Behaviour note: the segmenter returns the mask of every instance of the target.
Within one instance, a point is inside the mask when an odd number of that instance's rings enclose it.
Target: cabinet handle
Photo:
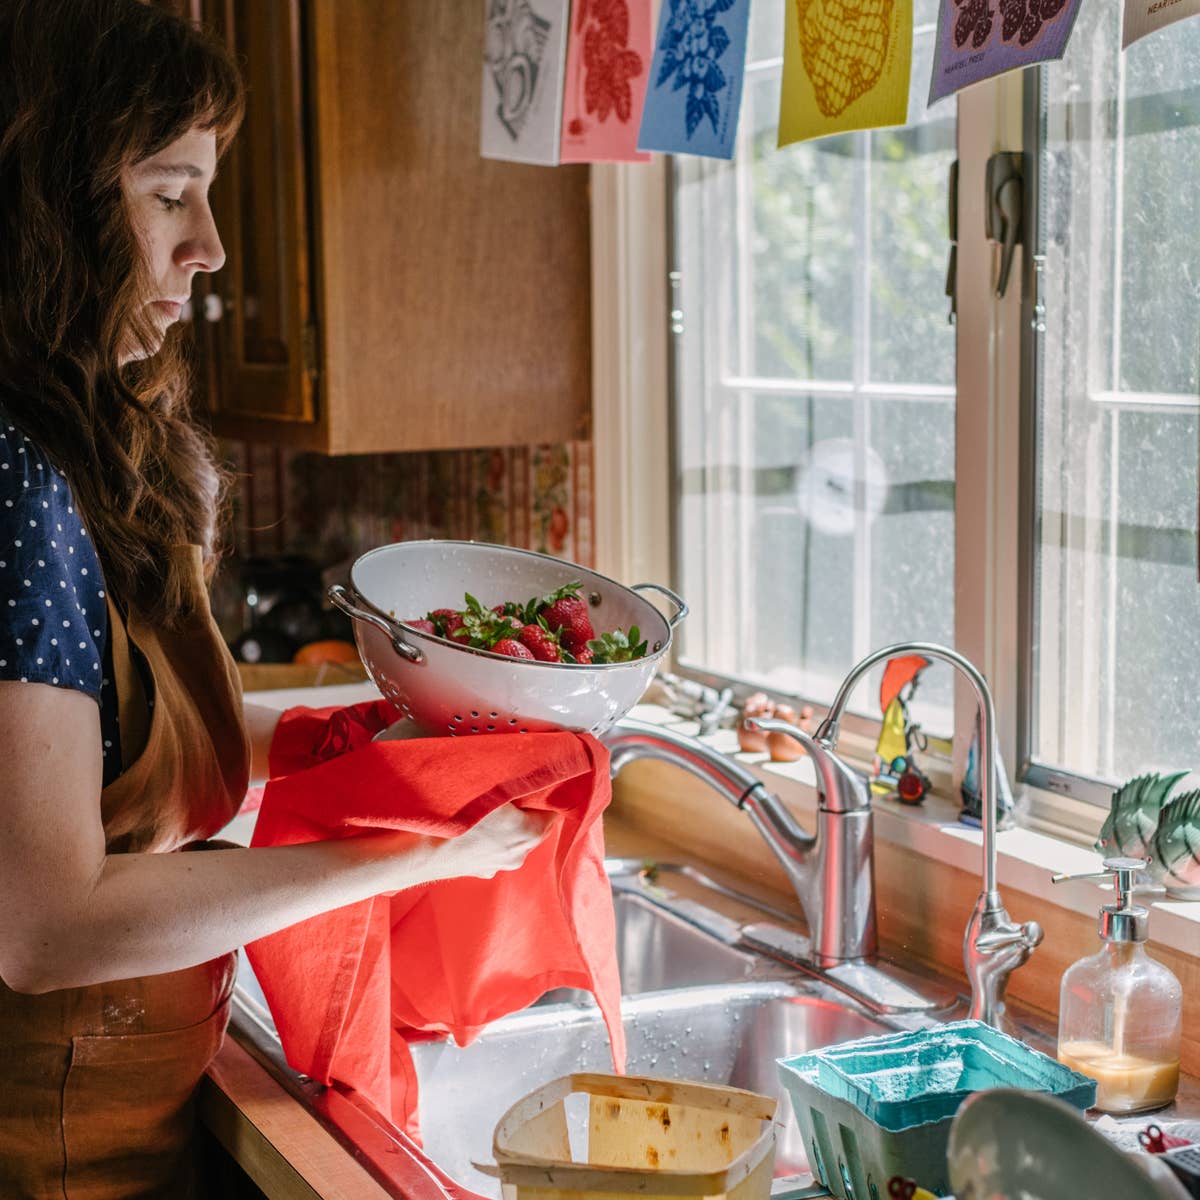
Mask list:
[[[210,323],[220,322],[224,314],[225,304],[218,294],[209,292],[204,296],[203,315],[205,320]]]

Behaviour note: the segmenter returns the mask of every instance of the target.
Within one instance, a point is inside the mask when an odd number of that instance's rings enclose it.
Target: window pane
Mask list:
[[[854,295],[846,285],[844,265],[855,254],[855,233],[838,201],[861,187],[861,166],[855,159],[853,134],[779,150],[775,147],[780,84],[777,72],[763,78],[756,78],[744,93],[756,119],[748,190],[744,202],[751,252],[744,266],[745,310],[741,315],[749,335],[750,360],[742,365],[744,375],[833,380],[849,378],[853,370]],[[725,171],[732,181],[739,172]]]
[[[880,130],[871,134],[872,190],[869,200],[871,255],[870,298],[870,373],[872,380],[899,383],[932,382],[950,387],[955,384],[954,328],[948,321],[949,300],[944,296],[948,251],[948,183],[950,166],[955,157],[956,104],[944,101],[926,113],[923,98],[919,101],[922,120],[903,129]],[[913,77],[927,82],[931,73],[935,27],[931,25],[913,31]]]
[[[1045,333],[1040,342],[1038,503],[1035,563],[1033,754],[1036,762],[1113,782],[1150,769],[1200,768],[1200,740],[1196,720],[1200,650],[1200,583],[1197,579],[1197,505],[1200,452],[1200,242],[1196,235],[1196,181],[1200,176],[1200,150],[1195,63],[1200,60],[1200,24],[1184,21],[1121,52],[1118,0],[1097,0],[1091,19],[1077,26],[1065,61],[1043,73],[1044,123],[1042,148]]]
[[[679,583],[693,611],[682,632],[681,655],[685,664],[826,702],[854,660],[889,641],[915,637],[953,641],[954,345],[943,288],[948,248],[945,193],[953,146],[953,105],[924,114],[932,24],[920,27],[910,109],[922,122],[903,131],[852,134],[777,149],[782,2],[751,6],[750,55],[736,158],[731,164],[681,157],[673,161],[677,331],[675,366]],[[934,672],[920,690],[919,713],[938,733],[950,730],[950,673]],[[860,709],[878,717],[876,693],[866,686],[855,697]]]

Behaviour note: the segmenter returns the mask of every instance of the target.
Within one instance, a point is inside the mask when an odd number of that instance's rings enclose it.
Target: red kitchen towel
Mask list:
[[[594,993],[608,1028],[615,1070],[622,1070],[625,1056],[611,891],[605,872],[601,814],[611,798],[607,750],[589,735],[566,733],[371,741],[395,714],[384,701],[341,709],[291,709],[282,716],[271,747],[270,775],[251,844],[273,846],[351,836],[372,829],[401,829],[443,837],[455,836],[504,803],[559,814],[546,837],[519,868],[489,880],[466,878],[440,881],[337,909],[250,944],[246,951],[271,1009],[290,1066],[320,1082],[348,1084],[416,1137],[417,1081],[406,1038],[448,1034],[465,1045],[489,1022],[528,1005],[552,987],[574,987]]]

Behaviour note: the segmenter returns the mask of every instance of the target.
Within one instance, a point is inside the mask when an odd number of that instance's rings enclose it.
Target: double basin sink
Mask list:
[[[787,919],[685,867],[659,866],[649,869],[631,860],[608,860],[613,888],[628,1074],[713,1082],[778,1096],[776,1176],[790,1177],[807,1171],[806,1151],[776,1073],[775,1059],[886,1031],[892,1027],[825,985],[744,946],[741,931],[745,924]],[[497,1121],[515,1101],[551,1079],[579,1071],[612,1071],[610,1047],[599,1011],[590,995],[560,988],[529,1008],[494,1023],[466,1048],[449,1041],[419,1041],[411,1046],[420,1088],[420,1122],[424,1152],[445,1174],[482,1195],[498,1195],[498,1182],[475,1170],[472,1163],[491,1161],[491,1137]],[[387,1185],[387,1140],[403,1145],[404,1139],[379,1113],[363,1114],[361,1100],[347,1121],[345,1103],[287,1068],[259,987],[243,956],[231,1032]]]

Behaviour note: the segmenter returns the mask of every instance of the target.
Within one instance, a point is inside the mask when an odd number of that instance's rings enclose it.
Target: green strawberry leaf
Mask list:
[[[638,628],[633,626],[628,635],[620,629],[604,633],[588,642],[588,646],[593,652],[593,663],[608,663],[632,661],[644,656],[647,649],[647,643],[639,640],[640,634]]]

